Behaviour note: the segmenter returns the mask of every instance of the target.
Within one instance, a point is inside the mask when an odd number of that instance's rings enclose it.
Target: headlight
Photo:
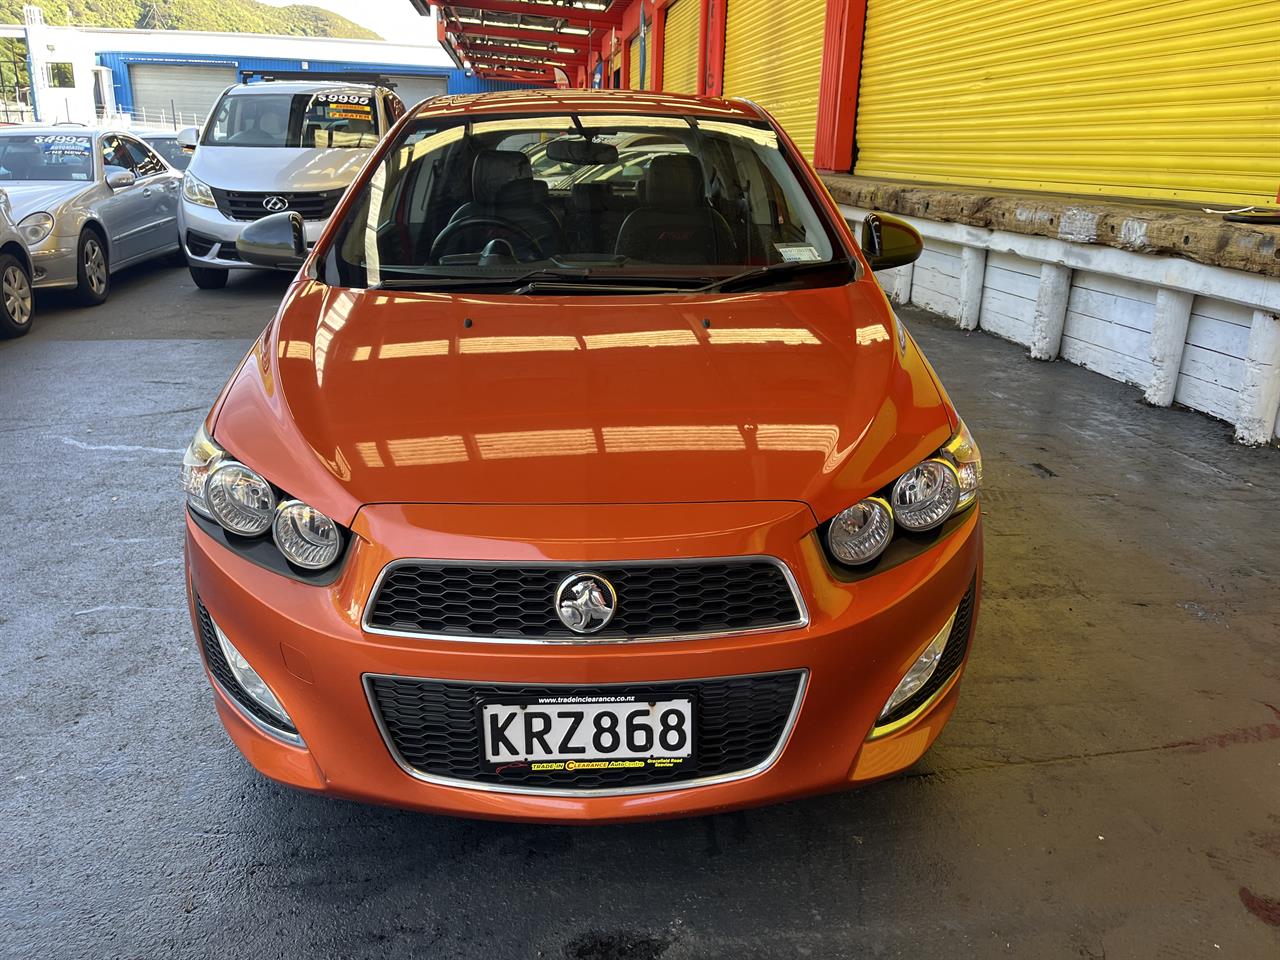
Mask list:
[[[213,518],[228,531],[244,536],[256,536],[271,528],[276,504],[275,494],[270,484],[253,470],[233,460],[223,460],[209,473],[205,490],[205,500]]]
[[[211,519],[215,519],[205,498],[205,486],[210,471],[218,459],[225,456],[225,452],[212,441],[202,424],[189,444],[183,458],[182,469],[182,481],[188,505],[197,512]]]
[[[948,461],[930,458],[903,474],[894,484],[890,498],[896,522],[905,529],[914,532],[927,531],[941,524],[955,511],[960,492],[957,471]]]
[[[980,489],[983,475],[981,453],[973,437],[962,422],[958,431],[939,454],[952,463],[957,472],[960,493],[956,509],[962,509],[974,502]]]
[[[867,563],[879,556],[889,544],[893,533],[893,517],[888,503],[881,498],[873,497],[862,501],[836,515],[832,520],[827,531],[827,542],[831,553],[839,562],[850,565],[858,565]]]
[[[331,564],[337,558],[342,543],[339,531],[333,520],[314,508],[298,500],[292,500],[279,505],[272,528],[276,545],[289,562],[306,569],[321,569]]]
[[[37,212],[25,217],[17,226],[18,231],[28,245],[36,245],[48,237],[54,228],[54,218],[48,212]]]
[[[195,204],[212,207],[217,205],[209,186],[197,178],[188,171],[184,175],[182,185],[182,191],[185,199]]]

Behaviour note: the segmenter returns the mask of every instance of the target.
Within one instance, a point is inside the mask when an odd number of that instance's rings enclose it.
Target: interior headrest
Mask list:
[[[697,158],[686,154],[674,154],[655,157],[651,162],[643,177],[643,201],[646,206],[664,208],[685,208],[705,205],[705,193],[701,166]]]
[[[571,193],[571,201],[574,207],[583,210],[599,210],[607,208],[613,199],[613,185],[607,181],[598,181],[574,184]]]
[[[472,178],[473,199],[480,202],[495,198],[500,187],[507,183],[517,180],[528,180],[533,177],[528,157],[520,151],[483,150],[477,154],[473,163]]]
[[[493,196],[496,201],[506,205],[515,204],[533,204],[544,203],[548,200],[549,190],[548,185],[542,181],[534,179],[517,179],[508,181],[499,186]]]

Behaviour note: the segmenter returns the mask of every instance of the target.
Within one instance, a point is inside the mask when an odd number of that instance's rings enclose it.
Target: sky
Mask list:
[[[379,34],[385,39],[401,43],[416,43],[434,40],[435,32],[430,20],[418,14],[408,0],[261,0],[271,6],[284,6],[296,3],[304,3],[326,9],[345,17]]]

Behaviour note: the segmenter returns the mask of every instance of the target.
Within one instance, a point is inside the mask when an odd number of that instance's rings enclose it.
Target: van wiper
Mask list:
[[[711,283],[701,288],[698,292],[731,292],[762,288],[787,282],[814,274],[830,273],[844,282],[854,273],[854,264],[849,260],[787,262],[745,271]]]

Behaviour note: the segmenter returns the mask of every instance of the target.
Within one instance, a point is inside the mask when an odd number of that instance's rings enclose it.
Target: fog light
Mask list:
[[[226,636],[218,625],[214,622],[214,629],[222,652],[235,679],[245,694],[266,711],[291,729],[296,729],[291,719],[277,698],[264,681]]]
[[[947,643],[955,618],[954,612],[946,623],[902,679],[881,711],[880,718],[882,720],[921,689],[935,672]]]

